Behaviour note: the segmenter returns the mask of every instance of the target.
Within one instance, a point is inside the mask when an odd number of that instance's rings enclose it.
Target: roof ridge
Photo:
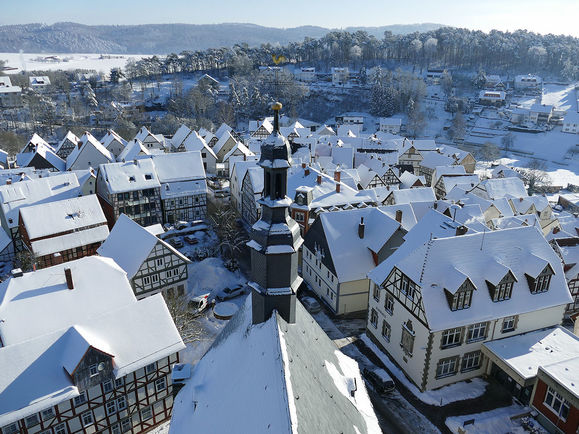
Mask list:
[[[419,283],[422,283],[427,261],[429,255],[430,249],[433,243],[432,237],[432,233],[431,235],[431,239],[426,243],[426,250],[423,263],[422,265],[421,272],[419,280]]]

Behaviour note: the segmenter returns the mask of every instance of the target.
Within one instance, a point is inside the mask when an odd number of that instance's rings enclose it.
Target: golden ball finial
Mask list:
[[[279,102],[277,102],[272,105],[272,109],[275,111],[280,111],[282,108],[282,104]]]

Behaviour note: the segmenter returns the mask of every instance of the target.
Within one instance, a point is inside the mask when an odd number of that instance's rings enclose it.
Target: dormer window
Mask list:
[[[550,283],[551,276],[555,273],[548,262],[544,269],[534,278],[526,273],[526,275],[529,287],[532,294],[542,293],[548,291]]]
[[[145,178],[146,180],[150,180],[152,179],[152,175],[150,174],[145,174]]]
[[[456,291],[454,294],[447,289],[445,289],[445,292],[449,306],[452,311],[461,310],[469,308],[471,305],[473,291],[475,287],[468,278]]]
[[[134,176],[130,176],[129,179],[130,182],[136,182],[136,180]]]
[[[489,293],[493,301],[496,302],[510,299],[512,295],[512,290],[514,284],[517,280],[510,270],[509,270],[505,276],[495,285],[489,281],[486,281],[489,291]]]

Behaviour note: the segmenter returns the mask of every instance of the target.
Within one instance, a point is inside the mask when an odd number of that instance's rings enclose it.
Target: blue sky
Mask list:
[[[90,0],[30,0],[24,1],[0,0],[0,24],[17,24],[35,22],[50,24],[60,21],[72,21],[87,24],[114,24],[179,23],[206,24],[228,22],[241,22],[280,27],[294,27],[302,25],[315,25],[332,28],[342,28],[350,26],[378,26],[392,24],[407,24],[429,22],[489,31],[494,28],[501,30],[514,30],[520,28],[541,33],[570,34],[579,37],[577,22],[579,15],[579,0],[357,0],[277,0],[275,7],[273,1],[251,0],[221,0],[213,2],[194,0]]]

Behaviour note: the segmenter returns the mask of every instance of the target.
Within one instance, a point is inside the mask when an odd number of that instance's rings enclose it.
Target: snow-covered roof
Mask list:
[[[68,143],[72,143],[73,145],[77,146],[80,139],[73,133],[70,131],[68,131],[64,138],[61,140],[55,148],[55,152],[58,153],[58,152],[63,145],[68,142]]]
[[[393,197],[395,204],[407,203],[420,202],[432,202],[436,201],[436,197],[432,188],[433,187],[417,187],[408,189],[394,190],[391,194]]]
[[[484,343],[483,347],[493,354],[520,376],[524,380],[535,378],[540,367],[549,372],[549,367],[554,367],[553,372],[558,372],[557,364],[563,362],[570,361],[579,357],[579,337],[561,327],[543,329]],[[577,384],[577,369],[579,365],[575,365],[573,375]],[[576,395],[579,383],[573,387]],[[562,378],[564,385],[567,379]]]
[[[179,147],[187,138],[191,133],[193,131],[186,126],[187,125],[182,124],[177,130],[174,134],[171,139],[171,144],[175,149]]]
[[[123,147],[127,145],[128,142],[124,139],[112,129],[109,129],[106,134],[102,138],[100,142],[106,149],[115,141],[119,142]]]
[[[239,311],[229,322],[208,352],[195,367],[190,378],[175,399],[169,434],[180,434],[196,432],[238,432],[258,434],[267,433],[328,432],[379,433],[380,429],[356,362],[341,353],[298,301],[296,305],[296,323],[288,324],[276,313],[264,323],[252,326],[251,297],[248,297]],[[355,384],[357,389],[352,397],[350,392]]]
[[[395,264],[431,239],[447,237],[452,237],[456,235],[456,228],[462,224],[457,222],[453,222],[451,218],[431,208],[423,217],[416,222],[404,237],[404,243],[389,257],[368,274],[368,277],[378,285],[381,285],[386,279]],[[403,213],[402,217],[403,223],[406,215],[412,210],[412,215],[415,216],[411,206],[406,204],[410,209],[402,209]],[[390,208],[396,207],[400,205],[379,207],[388,214]],[[476,231],[469,229],[467,233],[473,233]]]
[[[345,210],[320,214],[320,220],[339,281],[344,282],[365,279],[369,271],[375,267],[372,251],[377,254],[401,225],[379,209],[371,207],[372,208]],[[358,235],[358,228],[362,218],[364,219],[364,238],[360,239]]]
[[[76,197],[80,195],[80,189],[76,175],[73,173],[63,173],[53,176],[14,183],[0,186],[0,205],[5,216],[9,228],[17,227],[19,210],[24,207],[32,205]]]
[[[242,155],[246,157],[254,155],[253,154],[244,144],[240,142],[236,142],[236,143],[229,152],[224,155],[223,160],[224,162],[229,160],[232,156]]]
[[[453,189],[457,185],[464,189],[468,188],[470,189],[476,186],[480,181],[478,175],[474,174],[457,174],[455,175],[449,174],[439,177],[438,183],[441,179],[444,184],[445,191],[449,191]]]
[[[451,158],[436,151],[422,151],[423,159],[420,163],[420,166],[428,168],[433,169],[440,166],[449,166],[454,163],[454,159]]]
[[[393,219],[396,219],[397,212],[400,211],[401,213],[401,225],[404,230],[409,231],[416,225],[417,219],[414,213],[412,206],[409,204],[398,204],[394,205],[381,206],[377,208],[379,209]]]
[[[246,169],[245,177],[248,177],[250,182],[253,189],[253,194],[262,194],[264,187],[264,171],[262,167],[258,166],[251,166]]]
[[[149,150],[145,147],[141,141],[137,139],[133,139],[126,144],[122,152],[118,155],[117,161],[121,162],[125,162],[134,160],[139,156],[143,156],[150,155]]]
[[[421,293],[428,323],[431,330],[436,331],[543,309],[566,304],[571,301],[560,260],[539,231],[533,227],[517,228],[444,238],[434,239],[423,245],[405,257],[390,265],[395,266],[421,287]],[[473,293],[470,308],[454,311],[450,310],[443,286],[445,274],[453,267],[468,277],[476,289]],[[513,286],[512,299],[494,303],[487,288],[487,270],[495,261],[509,268],[517,280]],[[535,294],[531,293],[526,275],[536,278],[548,263],[555,273],[551,276],[550,287],[547,292]]]
[[[220,137],[226,132],[232,132],[233,130],[234,129],[225,123],[222,123],[219,128],[215,131],[215,135],[218,137]]]
[[[170,250],[186,262],[190,261],[167,243],[123,214],[118,219],[105,242],[100,246],[97,252],[100,256],[112,258],[126,273],[128,278],[132,279],[150,253],[157,243],[161,243]]]
[[[166,153],[150,155],[152,160],[160,183],[195,180],[200,180],[205,179],[205,172],[201,156],[201,152],[197,151],[190,152]]]
[[[115,158],[113,154],[91,134],[89,132],[85,132],[81,138],[80,138],[78,143],[80,146],[75,147],[72,151],[68,156],[66,162],[67,169],[70,169],[81,155],[86,152],[90,152],[90,149],[94,149],[103,156],[106,161],[110,162],[114,162]],[[85,166],[80,168],[86,168]]]
[[[495,178],[482,181],[472,192],[486,199],[491,199],[504,198],[507,194],[516,197],[524,197],[528,195],[521,179],[514,177],[506,177],[504,178]]]
[[[0,316],[3,320],[1,333],[4,345],[0,350],[0,365],[3,369],[0,379],[0,425],[4,426],[76,396],[80,393],[63,367],[68,369],[83,358],[88,344],[113,356],[114,376],[118,378],[185,348],[160,293],[137,302],[124,272],[111,259],[91,256],[8,279],[0,285]],[[65,277],[64,268],[71,269],[74,289],[68,290]]]
[[[237,143],[235,139],[231,134],[229,131],[226,131],[219,139],[215,145],[213,146],[213,150],[216,155],[220,152],[223,147],[228,141],[232,140],[236,143]]]
[[[66,170],[66,163],[54,152],[52,147],[41,144],[38,144],[33,152],[22,153],[16,154],[17,162],[18,166],[23,167],[33,166],[33,159],[38,155],[44,159],[57,170],[62,172]]]
[[[204,178],[200,180],[196,180],[180,181],[164,183],[161,188],[161,198],[162,200],[179,197],[196,195],[200,194],[207,193],[207,184]]]
[[[46,237],[65,232],[74,232],[86,230],[87,226],[91,226],[105,224],[107,221],[97,198],[95,194],[86,196],[78,197],[34,205],[20,209],[20,216],[25,226],[29,238],[32,239]],[[99,241],[105,240],[106,236]]]
[[[146,158],[128,162],[101,164],[99,168],[106,183],[106,185],[110,193],[118,193],[160,187],[160,183],[152,159]]]
[[[577,380],[577,369],[579,366],[579,354],[578,356],[546,365],[540,365],[539,370],[545,373],[572,394],[573,394],[576,399],[579,398],[579,383]],[[575,342],[575,349],[578,345]]]
[[[417,181],[419,181],[424,185],[425,185],[425,181],[424,176],[418,176],[413,173],[408,171],[404,171],[400,176],[399,174],[399,179],[401,183],[400,187],[404,189],[408,189],[412,187]]]

